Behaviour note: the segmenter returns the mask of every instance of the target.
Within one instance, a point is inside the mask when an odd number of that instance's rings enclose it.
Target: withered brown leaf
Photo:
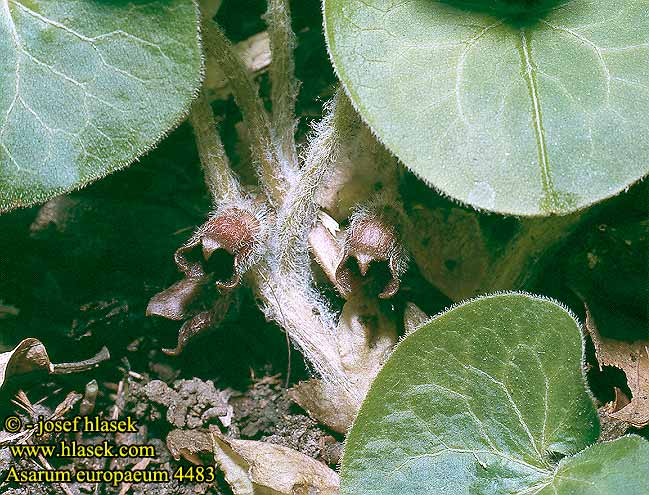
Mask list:
[[[609,412],[610,416],[639,428],[649,425],[649,341],[626,342],[602,337],[599,332],[590,312],[587,309],[586,318],[586,327],[594,343],[596,355],[601,370],[603,366],[612,366],[620,369],[625,373],[628,385],[633,397],[629,403],[625,404],[626,401],[616,401],[620,408]]]

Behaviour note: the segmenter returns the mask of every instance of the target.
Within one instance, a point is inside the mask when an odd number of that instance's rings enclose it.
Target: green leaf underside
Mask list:
[[[130,163],[153,146],[172,128],[182,120],[200,83],[202,66],[197,9],[192,0],[114,1],[86,0],[0,0],[0,211],[33,204],[82,186]]]
[[[468,495],[579,494],[622,493],[629,495],[645,493],[649,482],[649,443],[639,437],[625,437],[614,442],[588,447],[598,438],[599,426],[596,410],[584,385],[582,373],[582,341],[578,324],[568,312],[556,303],[525,294],[506,294],[486,297],[457,306],[423,326],[400,343],[375,380],[347,439],[341,473],[341,494],[346,495]],[[598,491],[598,486],[614,486],[627,491]]]
[[[540,12],[494,12],[477,0],[324,0],[326,34],[334,66],[357,108],[382,141],[416,174],[445,194],[475,207],[503,213],[533,216],[572,212],[616,194],[649,173],[649,10],[644,0],[603,0],[539,1]]]

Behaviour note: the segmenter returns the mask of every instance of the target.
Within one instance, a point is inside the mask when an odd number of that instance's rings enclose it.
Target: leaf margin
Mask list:
[[[114,173],[121,171],[138,162],[153,150],[188,118],[193,102],[198,97],[206,77],[206,59],[203,47],[203,40],[202,17],[200,5],[200,0],[190,0],[194,10],[195,18],[195,39],[199,61],[199,71],[193,75],[191,85],[188,91],[189,95],[184,104],[171,120],[171,125],[163,128],[163,130],[151,140],[149,145],[134,150],[130,160],[122,160],[115,163],[110,167],[103,168],[100,173],[82,181],[77,181],[68,187],[48,188],[46,192],[36,194],[25,200],[15,193],[11,193],[5,198],[0,196],[0,215],[6,214],[19,209],[23,209],[45,203],[54,198],[76,192],[90,186]]]

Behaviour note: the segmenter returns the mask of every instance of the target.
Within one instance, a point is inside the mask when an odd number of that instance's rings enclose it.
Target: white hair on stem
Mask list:
[[[316,196],[318,191],[331,172],[340,154],[344,137],[354,125],[359,122],[356,114],[343,92],[339,90],[336,95],[325,107],[325,114],[321,121],[314,125],[307,149],[303,156],[304,164],[300,172],[298,179],[287,195],[284,205],[278,215],[279,232],[278,237],[279,266],[282,271],[294,271],[303,272],[308,264],[308,234],[316,223],[318,210]]]
[[[262,308],[267,318],[276,322],[287,332],[295,346],[303,353],[319,376],[324,380],[342,387],[353,396],[358,395],[342,365],[336,337],[337,315],[331,309],[326,301],[313,286],[310,279],[299,279],[296,273],[288,275],[275,272],[267,265],[254,270],[256,292],[263,302]]]
[[[294,51],[296,44],[296,39],[291,26],[291,14],[288,0],[268,0],[268,8],[265,18],[267,22],[272,56],[272,61],[269,68],[269,76],[271,88],[270,96],[272,107],[271,125],[272,129],[272,136],[280,164],[285,176],[290,180],[294,176],[298,166],[298,160],[295,139],[295,133],[297,121],[295,117],[295,104],[299,90],[299,84],[294,76],[295,72]]]
[[[241,197],[241,188],[237,179],[231,171],[228,158],[218,132],[217,132],[212,109],[203,91],[201,91],[192,106],[189,119],[194,131],[195,139],[201,164],[205,175],[205,182],[215,206]]]
[[[286,0],[270,0],[267,17],[273,51],[274,63],[271,72],[273,115],[269,118],[257,93],[257,88],[222,31],[211,20],[205,21],[205,45],[207,53],[223,67],[251,138],[251,152],[256,165],[260,184],[266,193],[266,200],[263,204],[249,196],[245,197],[228,163],[218,138],[208,103],[199,109],[204,115],[196,115],[197,141],[206,173],[206,182],[215,201],[215,216],[225,209],[238,208],[254,214],[261,227],[261,247],[250,259],[249,279],[258,297],[260,306],[268,319],[278,323],[322,379],[345,390],[352,401],[360,403],[362,393],[345,370],[337,333],[338,315],[330,306],[327,300],[315,287],[308,249],[308,235],[316,222],[318,210],[316,194],[338,159],[346,135],[359,120],[355,111],[342,91],[326,106],[324,118],[315,125],[309,144],[302,158],[303,166],[298,172],[294,137],[295,125],[294,109],[298,86],[292,75],[294,64],[292,56],[294,36],[290,28],[290,14]],[[224,180],[222,189],[217,188],[220,178]]]
[[[234,49],[222,30],[211,19],[204,22],[204,30],[205,36],[204,43],[207,54],[215,63],[223,68],[223,72],[227,77],[237,104],[242,114],[243,120],[251,136],[251,155],[255,162],[260,184],[265,191],[270,202],[275,205],[281,204],[285,192],[287,188],[286,179],[274,148],[271,136],[271,124],[255,85],[244,63]]]

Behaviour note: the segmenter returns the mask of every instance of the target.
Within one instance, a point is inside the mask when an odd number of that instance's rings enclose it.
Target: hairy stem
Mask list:
[[[244,64],[223,32],[216,24],[207,20],[204,24],[204,42],[207,55],[223,69],[242,114],[244,122],[251,136],[251,148],[252,156],[256,163],[260,182],[271,202],[276,205],[280,205],[287,187],[285,177],[278,162],[272,143],[270,122],[256,88]]]
[[[262,73],[267,71],[270,65],[272,58],[270,50],[270,40],[267,30],[254,35],[233,45],[233,48],[238,55],[253,78]],[[206,59],[205,78],[203,88],[209,101],[212,102],[216,100],[227,100],[232,92],[227,77],[220,66],[215,63],[213,58]]]
[[[311,280],[303,280],[300,273],[280,274],[274,273],[272,268],[262,263],[253,270],[254,284],[258,296],[263,302],[263,310],[268,318],[278,323],[287,333],[291,340],[304,355],[320,376],[326,381],[342,387],[354,396],[358,394],[344,370],[336,337],[336,323],[337,317],[331,310],[322,296],[312,287]]]
[[[319,188],[328,176],[339,155],[344,137],[358,122],[358,117],[346,96],[340,89],[330,104],[323,119],[316,125],[305,156],[303,168],[295,185],[288,194],[285,205],[280,213],[279,250],[279,265],[284,270],[295,270],[299,264],[306,262],[308,234],[316,223],[318,208],[315,198]]]
[[[205,182],[215,205],[221,204],[241,196],[241,191],[239,183],[230,168],[228,160],[214,121],[213,111],[203,91],[202,90],[192,107],[189,118],[194,130],[200,160],[205,176]]]
[[[296,43],[295,36],[292,30],[290,7],[288,0],[268,0],[268,10],[265,17],[269,27],[269,31],[272,60],[269,71],[271,86],[272,118],[272,129],[281,160],[290,168],[297,169],[297,154],[295,142],[295,103],[299,89],[299,85],[294,76],[295,68],[293,53]]]

